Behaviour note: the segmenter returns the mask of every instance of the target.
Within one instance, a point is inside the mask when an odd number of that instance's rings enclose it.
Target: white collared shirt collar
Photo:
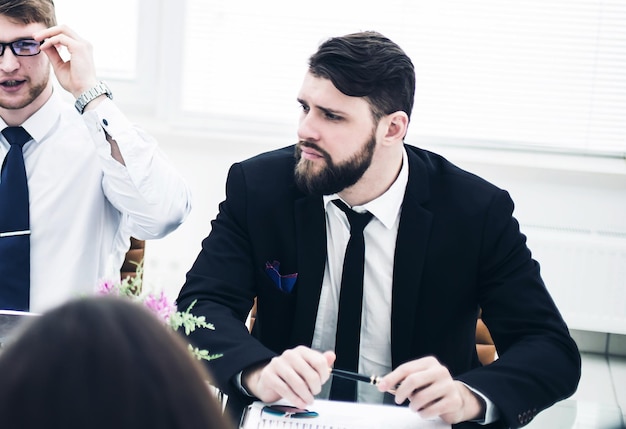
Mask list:
[[[408,180],[409,169],[406,149],[403,148],[402,166],[397,178],[385,193],[373,200],[362,205],[356,205],[351,208],[357,212],[369,211],[388,229],[393,227],[401,208]],[[335,199],[341,199],[338,194],[332,194],[323,196],[324,207],[326,211],[329,204]]]
[[[63,102],[60,95],[54,90],[49,99],[35,112],[20,125],[31,135],[35,142],[41,142],[50,132],[58,121],[60,116],[60,112],[63,107]],[[0,117],[0,129],[4,129],[8,125]],[[28,150],[26,145],[23,150]]]

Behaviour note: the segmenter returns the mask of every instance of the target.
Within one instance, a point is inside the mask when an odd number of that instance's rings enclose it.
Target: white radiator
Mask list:
[[[540,262],[542,275],[547,286],[570,328],[574,329],[621,334],[626,334],[626,234],[562,229],[532,225],[521,225],[522,231],[528,236],[528,245],[535,259]]]

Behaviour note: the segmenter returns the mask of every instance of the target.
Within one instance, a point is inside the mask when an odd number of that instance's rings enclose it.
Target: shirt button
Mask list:
[[[108,121],[105,119],[103,119],[102,122],[105,126],[108,126]]]

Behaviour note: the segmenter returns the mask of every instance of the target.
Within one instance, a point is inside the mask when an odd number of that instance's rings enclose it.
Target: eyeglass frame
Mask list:
[[[24,38],[20,39],[10,42],[0,42],[0,58],[4,55],[6,47],[9,47],[11,51],[15,56],[20,57],[26,57],[33,56],[37,55],[41,53],[41,49],[40,47],[43,42],[38,42],[31,38]],[[24,41],[33,42],[37,45],[38,51],[33,54],[23,54],[17,53],[14,44],[21,42],[26,42]]]

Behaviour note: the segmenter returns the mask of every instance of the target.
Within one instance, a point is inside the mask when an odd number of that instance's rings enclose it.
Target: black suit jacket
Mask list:
[[[576,346],[542,281],[538,263],[534,261],[513,215],[513,203],[507,192],[459,168],[438,155],[405,144],[409,162],[409,179],[403,202],[396,249],[393,278],[391,339],[393,367],[426,355],[435,355],[455,377],[482,392],[495,403],[502,415],[502,424],[514,427],[528,423],[536,413],[575,392],[580,375],[580,357]],[[293,146],[256,156],[231,167],[226,184],[226,197],[181,291],[177,302],[182,310],[197,299],[194,313],[203,315],[215,325],[215,331],[199,330],[192,335],[192,343],[224,356],[208,363],[212,376],[234,405],[247,401],[234,386],[231,379],[243,369],[298,345],[311,346],[326,258],[325,215],[321,198],[305,195],[295,187]],[[475,330],[478,308],[496,343],[499,359],[490,366],[481,367],[475,350]],[[267,262],[279,261],[281,274],[298,274],[292,293],[280,291],[264,270]],[[258,300],[258,311],[252,337],[243,324],[256,296]]]

